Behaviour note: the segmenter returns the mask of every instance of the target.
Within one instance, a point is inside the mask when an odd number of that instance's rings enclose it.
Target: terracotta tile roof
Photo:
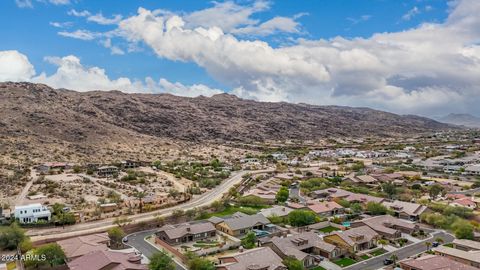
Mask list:
[[[351,246],[353,246],[356,244],[366,243],[379,236],[379,234],[369,227],[367,226],[362,226],[360,227],[352,228],[348,230],[344,231],[339,231],[333,232],[328,235],[336,235],[343,239],[345,242]]]
[[[108,249],[106,243],[108,243],[109,239],[106,233],[96,234],[82,236],[61,240],[57,242],[63,249],[67,258],[75,258],[84,255],[93,251],[104,251]]]
[[[147,265],[140,264],[140,256],[133,253],[125,253],[109,251],[102,251],[94,251],[77,258],[72,261],[67,263],[70,270],[101,270],[105,269],[114,270],[144,270],[148,269]]]
[[[421,270],[474,270],[479,269],[456,261],[455,261],[446,257],[435,255],[429,255],[414,259],[408,259],[400,262],[400,266],[408,266],[409,268]]]
[[[159,229],[159,232],[163,231],[164,232],[165,232],[170,239],[175,239],[180,238],[188,234],[197,234],[209,232],[214,231],[216,230],[212,223],[208,222],[205,222],[201,223],[191,224],[187,223],[171,225],[165,225]]]
[[[318,214],[332,211],[336,209],[344,209],[344,207],[333,201],[327,201],[323,202],[316,202],[312,204],[308,205],[308,208],[314,212]]]
[[[303,259],[310,254],[301,251],[310,248],[315,247],[321,250],[329,253],[335,250],[336,247],[334,245],[324,242],[316,233],[312,232],[306,232],[299,234],[290,236],[285,238],[275,237],[271,239],[271,243],[277,247],[277,249],[287,256],[292,256],[299,260],[303,260]]]
[[[285,265],[283,265],[282,260],[277,254],[267,247],[258,248],[249,250],[233,255],[221,257],[218,259],[221,261],[223,260],[234,261],[218,265],[217,264],[217,268],[229,270],[236,270],[259,269],[264,269],[273,270],[286,269]]]

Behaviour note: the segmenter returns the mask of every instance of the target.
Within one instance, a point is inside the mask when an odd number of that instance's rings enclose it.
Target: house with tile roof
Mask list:
[[[321,202],[317,201],[311,201],[307,203],[307,208],[312,211],[321,216],[327,217],[332,216],[339,214],[342,214],[344,211],[344,207],[334,201],[325,201]]]
[[[94,234],[75,237],[57,241],[57,244],[61,247],[65,254],[68,260],[72,260],[94,251],[104,251],[108,250],[109,236],[105,233]]]
[[[335,258],[340,255],[340,249],[333,245],[322,240],[322,238],[313,232],[304,232],[283,238],[279,237],[274,237],[262,245],[264,246],[268,246],[278,255],[283,259],[289,257],[293,257],[302,262],[305,268],[309,268],[317,265],[324,258]]]
[[[383,215],[381,216],[375,216],[352,222],[351,223],[352,228],[364,226],[368,226],[379,234],[386,239],[393,240],[401,237],[403,233],[411,234],[419,230],[419,226],[415,223],[403,220],[393,217],[389,215]]]
[[[406,270],[475,270],[479,269],[456,261],[449,258],[437,255],[425,255],[427,256],[422,256],[418,258],[410,259],[406,259],[399,262],[401,269]]]
[[[365,204],[369,202],[373,202],[380,203],[386,200],[383,198],[371,196],[370,195],[354,193],[352,192],[337,188],[328,188],[321,190],[313,191],[312,193],[315,198],[326,199],[330,200],[343,199],[351,203],[360,203]]]
[[[397,217],[409,220],[419,220],[420,215],[428,210],[429,209],[425,206],[420,204],[407,202],[397,200],[393,201],[394,202],[386,201],[382,202],[382,204],[391,210],[394,211],[396,217]]]
[[[362,226],[354,228],[344,231],[336,231],[324,236],[323,239],[326,242],[334,245],[338,247],[342,252],[342,254],[354,254],[359,251],[370,249],[375,247],[377,242],[381,237],[380,235],[368,226]]]
[[[282,263],[282,259],[274,252],[270,248],[266,247],[257,248],[243,251],[243,250],[236,254],[223,256],[218,258],[219,262],[216,266],[216,270],[287,270],[287,267]]]
[[[105,250],[98,250],[90,252],[67,263],[68,268],[71,270],[136,270],[145,270],[149,267],[145,264],[141,264],[141,256],[134,253],[128,253],[116,252]]]
[[[471,266],[478,268],[480,268],[480,251],[478,250],[465,251],[460,249],[452,248],[445,246],[440,246],[438,247],[433,249],[433,252],[437,255],[443,256],[455,261]]]
[[[252,230],[259,230],[264,231],[268,225],[272,223],[262,214],[249,215],[239,212],[237,212],[231,216],[225,217],[220,217],[210,218],[209,221],[214,224],[215,228],[220,231],[236,237],[244,235]]]
[[[171,245],[177,245],[190,242],[202,240],[214,237],[216,236],[216,228],[212,223],[208,222],[203,222],[201,223],[193,223],[195,224],[188,223],[178,224],[172,225],[168,224],[161,227],[155,234],[157,238]]]

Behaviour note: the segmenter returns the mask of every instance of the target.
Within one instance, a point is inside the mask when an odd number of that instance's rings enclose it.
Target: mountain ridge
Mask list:
[[[10,83],[0,83],[0,112],[4,117],[0,122],[4,135],[25,133],[40,136],[51,136],[57,139],[72,142],[84,142],[98,139],[103,140],[116,134],[121,137],[133,134],[189,141],[203,141],[208,140],[252,142],[257,141],[294,139],[309,140],[335,136],[392,136],[435,131],[449,129],[454,127],[424,117],[399,115],[372,109],[336,106],[324,106],[278,102],[261,102],[243,99],[227,93],[208,97],[181,97],[169,94],[131,94],[118,91],[101,91],[79,92],[63,89],[54,89],[46,85],[29,83]]]

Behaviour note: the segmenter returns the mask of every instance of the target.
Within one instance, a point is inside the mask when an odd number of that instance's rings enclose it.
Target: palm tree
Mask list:
[[[139,211],[142,212],[143,208],[143,199],[146,195],[145,192],[141,191],[143,192],[136,192],[134,196],[139,200]]]
[[[397,260],[398,260],[398,256],[396,254],[392,254],[390,257],[390,258],[393,262],[393,265],[395,265]]]
[[[427,251],[429,251],[432,244],[433,243],[427,241],[426,243],[425,241],[426,248],[427,246]]]

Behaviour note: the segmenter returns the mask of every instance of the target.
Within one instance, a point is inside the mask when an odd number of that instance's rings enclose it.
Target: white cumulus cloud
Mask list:
[[[14,50],[10,50],[8,51],[0,51],[0,81],[24,81],[30,79],[35,73],[35,69],[26,56]]]

